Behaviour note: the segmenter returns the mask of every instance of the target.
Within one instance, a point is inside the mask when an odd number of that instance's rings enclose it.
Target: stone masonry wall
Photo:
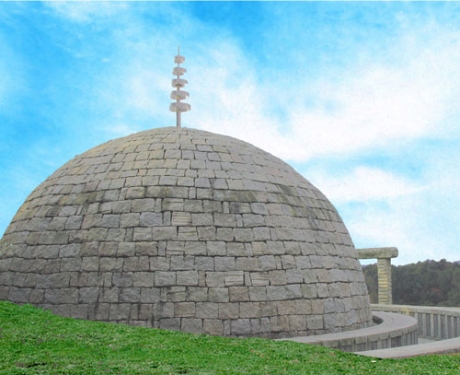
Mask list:
[[[319,334],[365,327],[371,324],[368,294],[355,249],[345,226],[335,209],[322,193],[282,161],[263,151],[237,139],[191,129],[159,128],[108,142],[72,159],[32,192],[11,223],[0,243],[0,298],[18,303],[29,303],[49,309],[58,314],[78,318],[117,322],[216,335],[278,337]]]

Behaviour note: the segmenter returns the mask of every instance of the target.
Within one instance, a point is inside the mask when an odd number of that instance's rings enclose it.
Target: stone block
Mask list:
[[[138,268],[139,257],[128,257],[123,260],[123,271],[136,271]]]
[[[159,271],[155,272],[155,286],[169,286],[176,285],[177,283],[176,272],[166,272]]]
[[[151,257],[150,260],[150,270],[153,271],[166,271],[170,269],[170,262],[169,258],[165,257]]]
[[[307,329],[307,323],[306,316],[302,315],[292,315],[288,317],[289,325],[289,329],[291,332],[294,331],[306,331]]]
[[[181,331],[185,332],[196,333],[202,333],[203,322],[201,319],[187,318],[182,318],[181,325]]]
[[[219,241],[233,241],[234,239],[233,229],[231,228],[217,228],[216,233],[216,239]],[[227,245],[231,245],[231,243],[227,243]]]
[[[288,332],[289,330],[289,318],[286,316],[272,316],[274,317],[270,317],[270,323],[271,331],[279,333],[280,332]]]
[[[286,286],[285,285],[286,293],[286,298],[289,299],[297,299],[302,298],[302,294],[301,285],[299,284],[290,284]]]
[[[301,270],[295,269],[288,269],[286,272],[286,279],[288,284],[301,283],[303,282],[303,274]]]
[[[206,272],[206,286],[211,287],[223,287],[225,284],[225,279],[226,273],[224,272]]]
[[[121,304],[110,304],[109,309],[109,320],[112,321],[128,320],[130,315],[131,306],[132,305],[128,303],[125,303]]]
[[[235,241],[240,242],[251,242],[255,240],[253,230],[249,228],[234,228],[233,230],[233,234]]]
[[[219,319],[225,320],[230,319],[235,319],[239,318],[239,303],[226,303],[222,304],[219,304]]]
[[[296,264],[294,256],[290,255],[283,255],[281,256],[282,268],[286,270],[296,268]]]
[[[140,302],[143,303],[156,303],[160,301],[160,289],[156,288],[153,288],[149,287],[149,288],[141,287],[140,290]]]
[[[103,228],[118,228],[120,225],[120,215],[118,214],[104,214],[100,222],[99,226]]]
[[[311,300],[312,310],[312,314],[315,315],[320,315],[324,314],[324,304],[323,300],[319,300],[318,299],[314,300]]]
[[[46,289],[45,291],[44,302],[51,304],[77,304],[78,302],[79,293],[77,288],[61,288],[59,289]],[[11,289],[10,292],[11,294]]]
[[[212,257],[205,257],[199,256],[201,257],[195,257],[194,268],[199,271],[213,271],[214,269],[214,258]]]
[[[177,285],[192,286],[197,286],[198,284],[198,271],[193,271],[189,270],[191,271],[178,271],[176,272],[177,278],[177,282],[176,280]]]
[[[263,318],[259,319],[250,319],[251,329],[252,334],[255,335],[261,335],[268,334],[270,331],[270,319],[268,318]]]
[[[178,230],[178,237],[177,235],[178,240],[193,241],[197,241],[198,239],[197,229],[194,227],[179,227]]]
[[[70,317],[71,315],[71,304],[60,304],[56,305],[44,305],[46,309],[48,309],[55,315]]]
[[[321,283],[317,283],[319,284],[316,284],[316,288],[317,294],[319,298],[325,298],[329,297],[328,286],[328,284]]]
[[[78,257],[76,258],[62,258],[60,264],[60,271],[63,272],[81,271],[82,259]]]
[[[217,227],[236,227],[236,220],[235,215],[231,214],[215,213],[214,216],[214,225]]]
[[[227,251],[226,242],[222,241],[207,241],[206,244],[207,251],[207,255],[212,256],[223,256],[227,255]]]
[[[61,245],[59,253],[59,257],[63,258],[66,257],[75,257],[79,255],[81,250],[82,245],[80,244],[68,244],[66,245]]]
[[[278,301],[285,300],[287,299],[286,290],[284,286],[267,286],[267,300],[272,301]]]
[[[295,307],[298,314],[303,315],[310,315],[312,311],[311,302],[311,301],[303,299],[299,299],[301,300],[295,300]]]
[[[106,271],[121,271],[123,266],[123,259],[119,258],[105,257],[101,257],[99,260],[99,270],[103,272]]]
[[[137,287],[131,287],[129,288],[120,288],[119,298],[119,302],[123,302],[136,303],[140,302],[141,288]]]
[[[208,226],[204,227],[198,227],[197,230],[198,234],[198,238],[199,240],[210,241],[214,241],[217,239],[216,234],[216,228],[212,226]]]
[[[120,226],[121,228],[134,227],[138,227],[140,224],[140,214],[138,213],[124,213],[120,215]]]
[[[179,302],[174,304],[174,316],[177,317],[195,317],[195,303],[193,302]]]
[[[98,255],[101,257],[115,257],[118,250],[118,243],[114,242],[101,242],[99,246],[98,251]]]
[[[234,286],[243,285],[244,283],[244,272],[242,271],[228,271],[230,272],[225,272],[224,278],[224,282],[225,286]]]
[[[177,237],[177,228],[175,227],[162,227],[156,228],[158,227],[153,227],[152,230],[152,238],[154,241],[169,240],[175,240]]]
[[[191,214],[192,224],[194,226],[212,226],[213,224],[213,215],[210,213],[193,213]]]
[[[88,272],[94,271],[98,271],[99,269],[99,257],[85,257],[81,259],[81,271],[90,271]]]
[[[240,286],[242,287],[235,286],[229,288],[229,297],[231,302],[239,302],[248,301],[250,300],[248,287]]]
[[[260,318],[261,316],[261,312],[260,303],[258,302],[242,302],[239,304],[240,310],[240,318]]]
[[[214,335],[218,335],[220,336],[224,334],[224,327],[223,322],[219,319],[204,319],[203,322],[203,331],[205,334]]]
[[[260,270],[263,271],[275,270],[276,268],[276,264],[275,257],[272,255],[263,255],[258,257],[259,267]]]
[[[113,287],[111,288],[101,288],[101,292],[100,299],[101,302],[112,303],[117,303],[118,301],[119,292],[119,288],[115,288]]]
[[[150,228],[134,228],[133,237],[134,242],[143,241],[157,241],[161,239],[159,238],[154,238],[152,233],[152,229]]]
[[[98,242],[87,242],[83,243],[80,251],[80,255],[83,257],[90,256],[95,256],[99,255],[98,249],[99,245],[99,243]],[[49,247],[46,247],[46,251],[48,251]]]
[[[210,287],[208,290],[208,301],[211,302],[229,302],[229,299],[228,288],[214,288]]]
[[[231,335],[236,336],[241,336],[250,335],[251,331],[251,324],[249,319],[237,319],[231,321]]]
[[[227,255],[230,256],[242,257],[251,256],[252,254],[251,248],[250,248],[249,252],[244,243],[229,242],[231,243],[227,243]]]
[[[285,270],[274,270],[272,271],[268,271],[268,278],[270,282],[270,285],[274,286],[277,285],[287,285],[286,272]]]
[[[152,319],[156,314],[156,304],[152,303],[142,303],[139,308],[138,317],[139,320],[147,321],[151,321]]]
[[[172,214],[172,218],[171,225],[174,226],[188,226],[192,224],[192,217],[190,212],[173,212]]]
[[[154,256],[158,255],[158,243],[156,242],[136,242],[135,245],[135,255]]]
[[[197,255],[201,256],[206,255],[207,249],[206,250],[206,245],[204,242],[196,241],[186,241],[185,244],[184,250],[185,254],[190,255]]]
[[[179,331],[181,327],[180,322],[181,324],[181,319],[179,318],[163,318],[165,319],[160,319],[159,329],[167,329],[177,331]]]
[[[34,304],[40,304],[44,303],[44,294],[45,290],[43,289],[33,289],[29,297],[29,303]],[[2,289],[0,286],[0,300],[7,300],[6,293],[4,298],[2,298]]]
[[[11,301],[15,303],[29,303],[29,298],[31,294],[32,290],[31,288],[21,288],[13,287],[13,286],[8,288],[8,291],[7,298],[4,299],[7,300]],[[7,290],[6,289],[2,291],[5,295]]]
[[[88,317],[88,305],[86,304],[79,304],[77,305],[71,305],[70,308],[70,316],[75,319],[87,319]]]
[[[117,255],[119,257],[133,257],[136,252],[136,244],[133,242],[121,242],[118,244]]]
[[[164,198],[162,204],[162,210],[165,211],[183,211],[184,209],[184,199],[172,198]]]
[[[259,259],[254,257],[239,257],[237,258],[236,259],[236,269],[240,271],[259,271],[260,269],[259,264]]]
[[[54,274],[48,274],[38,275],[36,284],[36,288],[42,289],[59,288],[64,288],[69,286],[70,277],[70,273],[56,273]]]
[[[99,292],[100,288],[98,287],[81,287],[83,288],[79,288],[79,303],[87,304],[90,303],[95,303],[98,301],[99,297]]]
[[[214,266],[216,271],[233,271],[236,269],[235,266],[235,258],[233,257],[215,257],[214,260]]]
[[[286,301],[282,303],[278,303],[277,306],[278,315],[293,315],[297,313],[295,301],[293,300],[289,300],[291,301]]]
[[[106,228],[91,228],[88,233],[87,238],[87,240],[92,241],[106,241],[108,238],[108,229]]]
[[[196,303],[196,312],[195,314],[197,318],[204,319],[217,319],[219,316],[219,305],[218,303],[198,302],[200,303]]]
[[[254,287],[249,287],[249,297],[251,301],[267,301],[267,291],[266,287],[258,286],[252,286]]]
[[[120,287],[132,287],[133,285],[133,273],[131,272],[116,272],[118,273],[113,273],[112,280],[112,282],[113,286]]]

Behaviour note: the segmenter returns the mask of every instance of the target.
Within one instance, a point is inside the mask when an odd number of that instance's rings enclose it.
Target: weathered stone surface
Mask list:
[[[33,303],[67,316],[218,335],[275,337],[332,332],[369,326],[371,319],[367,291],[355,249],[346,228],[333,206],[319,191],[284,162],[249,144],[232,138],[192,129],[161,128],[142,132],[108,142],[76,157],[55,172],[29,196],[12,221],[0,243],[0,298],[20,303]]]

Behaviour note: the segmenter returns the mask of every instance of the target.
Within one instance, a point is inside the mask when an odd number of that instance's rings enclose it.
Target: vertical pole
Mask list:
[[[189,96],[188,92],[181,90],[188,82],[184,79],[180,78],[187,70],[179,65],[184,62],[185,58],[180,55],[180,47],[178,47],[178,54],[176,55],[174,60],[177,65],[173,70],[173,74],[176,78],[172,80],[172,87],[175,87],[175,90],[171,92],[171,99],[175,99],[176,102],[170,104],[170,110],[176,113],[176,127],[181,128],[181,113],[191,110],[190,104],[181,102],[181,100],[185,100]]]
[[[391,258],[378,258],[377,264],[378,276],[378,304],[392,304],[392,291],[391,268]]]

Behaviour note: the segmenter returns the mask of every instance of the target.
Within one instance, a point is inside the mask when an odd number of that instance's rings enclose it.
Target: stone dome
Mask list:
[[[30,303],[65,316],[227,336],[254,336],[275,338],[343,331],[370,326],[372,320],[367,289],[354,245],[344,224],[336,210],[322,193],[283,161],[252,145],[230,137],[192,129],[170,127],[145,131],[105,143],[77,156],[60,168],[33,191],[13,219],[0,243],[0,298],[17,303]]]

